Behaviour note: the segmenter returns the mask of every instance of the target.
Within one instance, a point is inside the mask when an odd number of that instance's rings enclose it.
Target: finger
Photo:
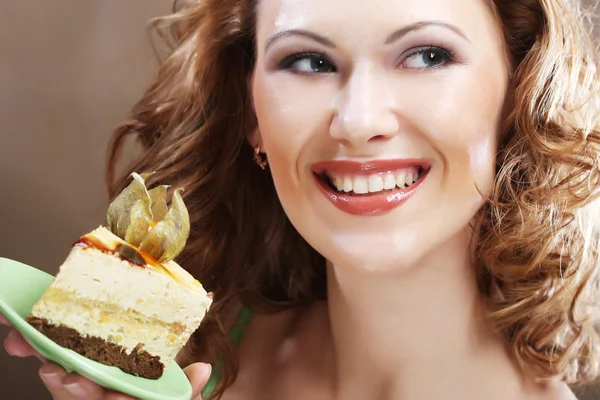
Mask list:
[[[41,360],[41,361],[46,362],[46,359],[39,354],[23,337],[18,331],[13,330],[9,332],[9,333],[4,343],[5,348],[8,354],[19,357],[25,357],[34,356]]]
[[[11,330],[5,340],[5,347],[8,353],[11,355],[19,357],[24,357],[33,356],[36,352],[33,348],[22,336],[18,331]]]
[[[62,381],[68,374],[67,372],[56,364],[49,363],[41,366],[39,373],[41,379],[54,400],[63,400],[78,399],[70,395],[64,387]]]
[[[73,373],[69,374],[58,365],[49,363],[40,368],[40,375],[44,383],[51,394],[54,400],[133,400],[137,399],[118,392],[108,391],[99,385],[82,376]]]
[[[194,363],[184,368],[184,372],[185,372],[192,386],[192,399],[196,399],[200,396],[202,389],[210,378],[212,368],[210,364],[202,363]]]
[[[137,400],[137,399],[127,395],[120,393],[112,391],[111,391],[107,393],[103,399],[104,400]]]
[[[63,388],[67,391],[71,398],[78,399],[100,400],[105,398],[106,390],[102,387],[94,382],[80,375],[72,373],[73,374],[67,374],[62,380]]]
[[[49,363],[42,366],[39,372],[43,382],[54,400],[100,400],[104,399],[105,390],[100,386],[81,376],[76,374],[69,374],[62,368],[55,364]]]
[[[0,324],[9,326],[13,326],[12,325],[1,313],[0,315]]]

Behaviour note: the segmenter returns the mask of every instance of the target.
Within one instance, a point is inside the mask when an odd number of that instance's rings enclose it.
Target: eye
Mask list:
[[[303,53],[297,53],[286,57],[278,63],[278,69],[287,70],[294,72],[306,74],[325,74],[338,71],[333,63],[322,53],[309,53],[305,52]]]
[[[414,69],[427,69],[441,67],[454,60],[452,53],[445,49],[433,46],[427,46],[429,47],[419,48],[413,51],[409,54],[401,61],[400,66],[401,68]]]

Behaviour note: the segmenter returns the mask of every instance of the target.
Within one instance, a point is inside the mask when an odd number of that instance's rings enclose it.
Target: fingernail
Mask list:
[[[76,397],[81,398],[85,398],[87,394],[87,391],[80,384],[76,383],[72,383],[70,384],[65,384],[64,387],[70,394]]]
[[[59,373],[51,373],[53,372],[47,373],[41,372],[40,375],[41,378],[44,382],[49,388],[54,389],[61,387],[62,385],[60,378],[58,374]]]
[[[9,349],[8,344],[7,346],[8,341],[8,337],[4,342],[4,346],[5,350],[9,355],[13,356],[17,355],[15,354],[11,351]]]
[[[17,332],[13,330],[14,331],[10,331],[4,342],[4,345],[6,352],[12,356],[20,356],[20,352],[18,351],[13,351],[9,350],[9,345],[7,344],[11,341],[15,341],[16,337],[18,334]]]

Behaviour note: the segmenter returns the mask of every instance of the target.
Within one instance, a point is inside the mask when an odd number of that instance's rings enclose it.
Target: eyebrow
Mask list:
[[[439,26],[451,30],[466,40],[470,42],[463,30],[451,24],[440,21],[421,21],[406,26],[396,30],[386,38],[384,44],[388,45],[396,41],[410,33],[431,26]],[[330,40],[318,34],[302,29],[292,29],[279,32],[269,38],[265,45],[265,52],[278,40],[284,37],[293,36],[302,36],[313,40],[329,48],[336,48],[335,44]]]
[[[322,36],[312,32],[306,30],[298,29],[292,29],[290,30],[286,30],[275,34],[268,39],[265,45],[265,52],[276,41],[284,37],[293,36],[301,36],[306,37],[315,41],[327,47],[332,48],[336,47],[334,43],[330,40]]]
[[[385,42],[386,45],[390,44],[398,40],[406,35],[411,32],[419,30],[431,26],[436,26],[448,29],[454,32],[466,40],[470,42],[470,41],[464,31],[458,27],[448,23],[440,21],[435,21],[423,21],[417,22],[401,28],[395,31],[389,35]]]

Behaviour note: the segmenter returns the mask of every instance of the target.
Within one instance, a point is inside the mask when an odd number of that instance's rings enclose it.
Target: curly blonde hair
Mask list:
[[[598,55],[583,8],[577,0],[496,0],[491,2],[505,33],[506,48],[513,65],[505,123],[500,136],[497,175],[493,195],[478,215],[477,261],[481,279],[481,291],[489,306],[489,318],[500,329],[522,368],[540,378],[557,377],[571,384],[590,382],[600,374],[600,338],[596,329],[600,293],[598,216],[600,136],[600,89]],[[216,295],[211,311],[194,337],[190,360],[221,361],[218,368],[223,378],[212,398],[219,398],[236,378],[238,363],[218,316],[240,301],[257,311],[276,312],[326,298],[324,259],[295,231],[280,205],[270,176],[253,165],[252,152],[245,136],[255,125],[247,79],[254,66],[255,0],[201,0],[176,6],[172,15],[155,20],[154,25],[172,49],[164,59],[152,83],[132,111],[132,117],[116,130],[110,147],[107,180],[112,198],[125,186],[130,171],[157,171],[149,180],[184,187],[193,227],[187,246],[178,261]],[[117,177],[117,160],[127,137],[136,137],[143,147],[142,155]],[[492,296],[489,289],[493,285],[499,288],[502,296]]]
[[[600,374],[600,339],[597,329],[600,300],[599,230],[600,160],[600,80],[598,74],[598,53],[585,23],[586,17],[576,0],[530,0],[525,1],[496,1],[496,7],[505,31],[507,44],[514,66],[509,103],[509,112],[502,130],[494,194],[489,204],[483,209],[478,254],[485,273],[501,285],[502,298],[489,297],[490,318],[503,330],[522,368],[533,370],[539,378],[557,377],[571,384],[589,382]]]

